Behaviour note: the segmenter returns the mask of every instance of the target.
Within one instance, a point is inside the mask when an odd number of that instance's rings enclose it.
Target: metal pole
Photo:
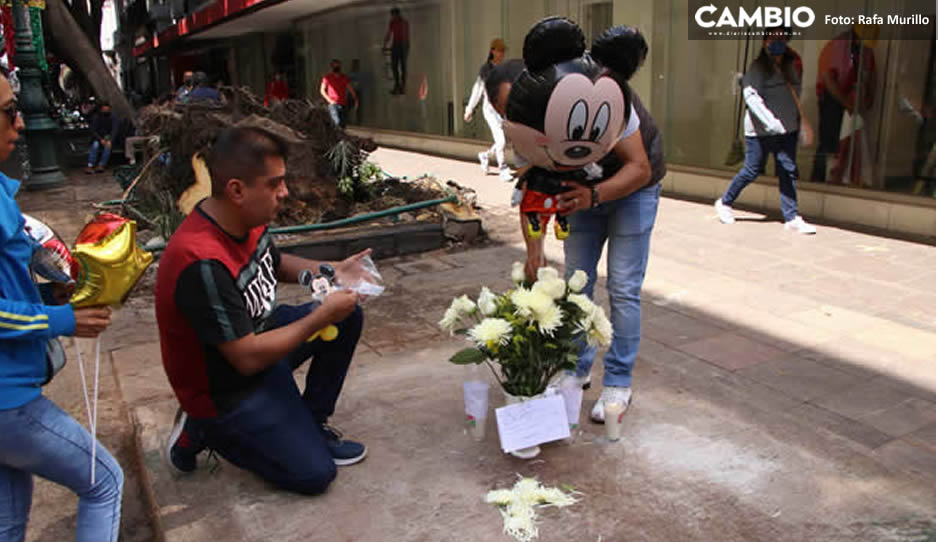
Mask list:
[[[49,105],[41,85],[41,74],[29,22],[29,15],[25,0],[14,0],[12,6],[15,30],[15,62],[21,89],[18,97],[19,107],[25,122],[25,137],[29,156],[30,170],[25,187],[30,190],[40,190],[61,186],[66,180],[58,164],[56,137],[58,126],[48,115]]]

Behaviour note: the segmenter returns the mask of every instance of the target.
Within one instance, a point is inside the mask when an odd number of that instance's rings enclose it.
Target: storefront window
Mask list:
[[[811,182],[935,196],[934,123],[935,94],[934,57],[935,42],[878,39],[879,28],[843,26],[825,40],[792,39],[788,46],[799,56],[802,68],[801,101],[806,121],[815,129],[815,143],[800,147],[797,160],[802,184]],[[709,41],[687,39],[688,17],[687,0],[656,4],[655,21],[664,21],[653,31],[653,110],[663,129],[669,163],[730,171],[738,170],[739,164],[732,158],[734,142],[743,137],[741,115],[743,108],[737,79],[759,53],[763,43],[759,37]],[[824,73],[838,73],[839,95],[828,91]],[[856,114],[846,111],[842,100],[848,101]],[[771,160],[766,169],[769,174],[775,170]]]

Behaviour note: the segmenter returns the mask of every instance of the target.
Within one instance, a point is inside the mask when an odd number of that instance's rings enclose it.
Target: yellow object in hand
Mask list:
[[[332,341],[336,339],[338,335],[338,328],[334,325],[331,324],[321,329],[316,332],[307,339],[306,338],[306,342],[311,342],[317,339],[320,339],[326,342]]]

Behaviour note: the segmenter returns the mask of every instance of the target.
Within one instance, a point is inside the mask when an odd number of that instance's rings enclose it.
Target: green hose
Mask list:
[[[455,194],[444,198],[423,201],[369,213],[359,215],[325,223],[308,224],[275,228],[269,230],[271,234],[287,234],[327,230],[368,221],[379,218],[434,206],[445,203],[455,203],[459,200]],[[157,245],[146,247],[150,251],[160,251],[165,249],[166,243],[164,242]]]

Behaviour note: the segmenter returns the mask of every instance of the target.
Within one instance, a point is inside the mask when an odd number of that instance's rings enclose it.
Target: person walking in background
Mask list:
[[[805,222],[798,213],[795,186],[799,174],[796,160],[799,132],[804,130],[803,139],[807,145],[814,137],[809,125],[803,122],[798,94],[801,85],[791,56],[787,54],[787,31],[780,27],[766,29],[761,52],[750,66],[741,82],[747,109],[744,121],[745,131],[745,162],[724,193],[714,204],[719,220],[726,225],[736,222],[731,207],[743,189],[756,179],[764,170],[768,154],[773,154],[778,165],[779,190],[785,229],[804,234],[816,234],[816,228]]]
[[[266,108],[280,101],[286,101],[289,97],[289,89],[283,73],[282,71],[277,70],[274,75],[273,79],[267,84],[264,103]]]
[[[812,168],[811,180],[817,182],[828,182],[828,157],[837,156],[841,145],[841,126],[846,112],[852,115],[866,111],[873,105],[875,86],[875,56],[872,48],[865,45],[860,32],[869,33],[872,41],[878,33],[877,27],[871,25],[868,30],[862,25],[855,25],[851,29],[839,35],[825,45],[819,57],[816,90],[818,101],[818,115],[819,125],[818,144]],[[857,95],[862,94],[862,104],[856,104]],[[862,79],[862,90],[858,87]]]
[[[110,309],[106,307],[73,308],[65,302],[71,295],[71,288],[55,286],[49,293],[53,299],[44,299],[32,279],[29,266],[36,244],[25,231],[23,217],[14,199],[21,184],[0,173],[0,540],[21,542],[25,539],[33,493],[33,476],[37,475],[69,489],[78,496],[78,517],[67,521],[75,526],[75,541],[80,542],[114,542],[118,539],[124,475],[114,457],[76,421],[42,393],[42,386],[52,376],[47,364],[47,342],[57,336],[96,337],[111,324]],[[0,77],[0,162],[8,158],[24,125],[16,107],[12,90],[5,76]],[[92,484],[90,464],[93,445],[97,476]]]
[[[101,102],[91,121],[90,129],[94,138],[89,153],[85,173],[90,174],[94,172],[103,172],[108,162],[112,148],[112,143],[116,138],[119,125],[117,117],[112,114],[109,103]]]
[[[341,62],[337,59],[333,59],[330,64],[331,72],[326,74],[321,81],[320,94],[327,103],[330,115],[335,126],[344,129],[346,125],[348,95],[352,95],[357,107],[358,97],[350,83],[350,78],[341,71]]]
[[[409,50],[409,23],[401,15],[400,8],[395,7],[390,10],[391,16],[386,35],[384,39],[384,49],[390,48],[392,69],[394,78],[394,86],[391,92],[392,95],[405,93],[407,73],[407,58]]]
[[[486,61],[481,67],[477,78],[473,86],[470,97],[464,112],[464,120],[469,123],[480,100],[484,101],[482,107],[484,117],[492,134],[494,142],[489,149],[478,154],[483,173],[487,175],[490,155],[494,154],[498,165],[500,179],[509,183],[513,178],[512,174],[505,162],[505,137],[502,127],[502,118],[492,105],[488,97],[486,89],[486,82],[493,69],[504,60],[506,47],[504,41],[500,38],[494,38],[491,43],[489,54]]]

